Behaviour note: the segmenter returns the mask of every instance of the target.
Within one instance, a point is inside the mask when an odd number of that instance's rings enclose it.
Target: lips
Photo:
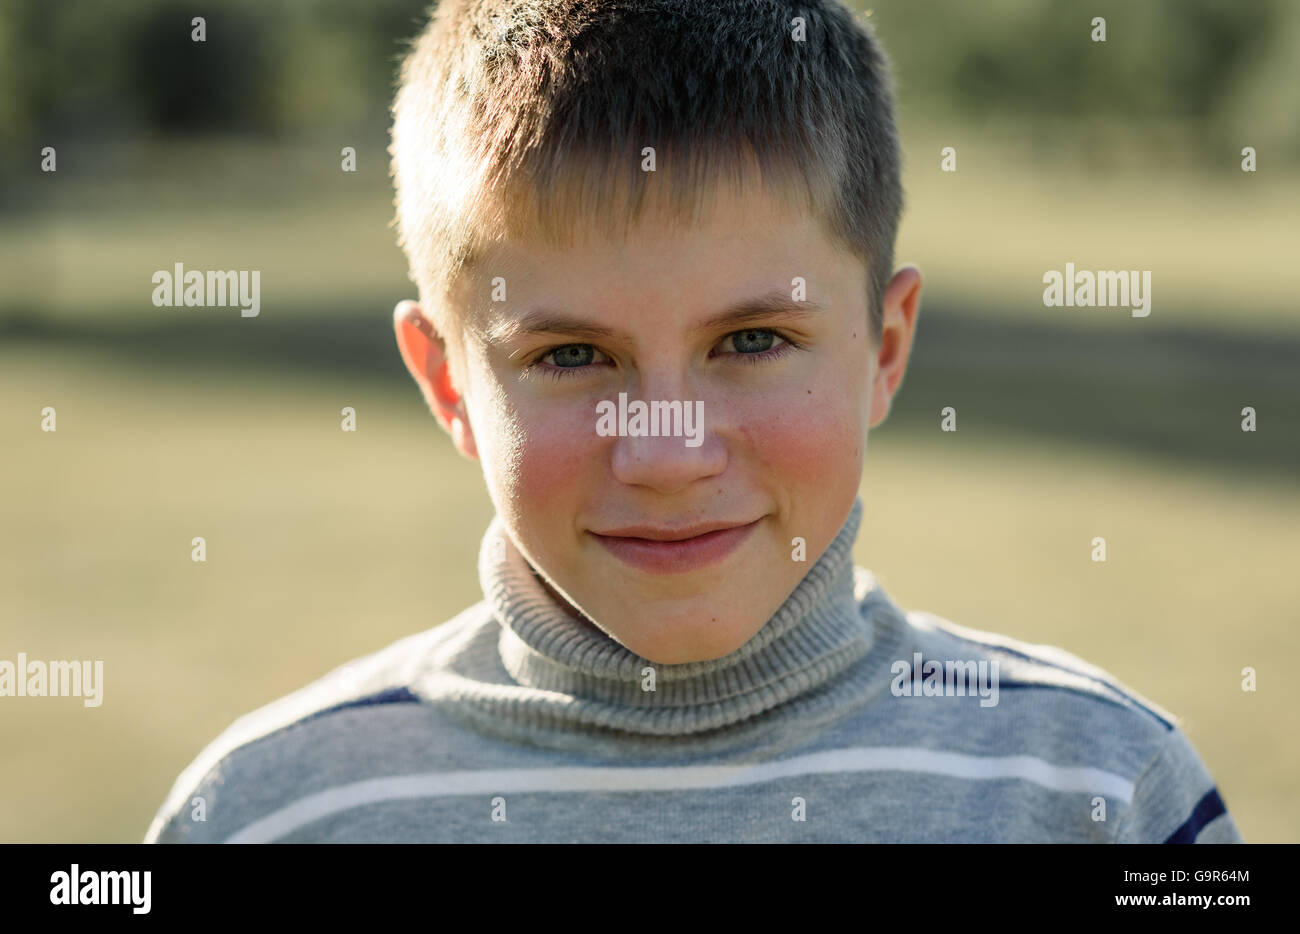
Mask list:
[[[738,528],[751,523],[733,522],[717,522],[709,524],[699,524],[674,530],[657,528],[648,526],[632,526],[596,533],[607,537],[630,538],[668,542],[688,540],[711,532]]]
[[[627,527],[603,533],[590,532],[603,547],[626,564],[644,572],[659,574],[684,573],[718,563],[739,548],[759,524],[762,519],[743,524],[708,523],[674,530],[642,526]]]

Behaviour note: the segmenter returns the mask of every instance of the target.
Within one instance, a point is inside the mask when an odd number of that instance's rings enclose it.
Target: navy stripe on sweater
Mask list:
[[[1207,792],[1196,805],[1188,819],[1163,843],[1168,844],[1194,844],[1196,839],[1203,828],[1212,821],[1226,812],[1226,806],[1217,791],[1217,787]]]
[[[1111,702],[1126,706],[1130,704],[1146,713],[1156,720],[1168,731],[1175,729],[1175,724],[1159,714],[1130,693],[1117,685],[1066,665],[1018,650],[998,643],[982,641],[945,630],[950,635],[964,642],[1060,671],[1084,678],[1103,687],[1119,698],[1110,697]],[[1002,682],[1000,686],[1013,687],[1034,686],[1018,682]],[[1079,690],[1061,686],[1056,686],[1069,690]]]
[[[421,699],[405,687],[400,686],[342,703],[314,712],[296,723],[303,723],[342,710],[361,707],[400,703],[419,703]]]

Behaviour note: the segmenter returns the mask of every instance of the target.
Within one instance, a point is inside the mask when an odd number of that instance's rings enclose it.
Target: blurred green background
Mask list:
[[[0,698],[0,841],[138,841],[179,771],[234,718],[479,600],[475,553],[492,511],[478,467],[456,455],[404,371],[391,337],[391,307],[414,292],[394,240],[385,137],[395,64],[427,5],[405,0],[189,3],[4,1],[0,14],[0,658],[103,659],[104,706],[86,710],[78,698]],[[1300,841],[1300,751],[1287,673],[1298,666],[1300,522],[1300,310],[1293,286],[1300,235],[1300,4],[1280,2],[888,2],[874,3],[871,18],[896,67],[908,197],[897,260],[920,265],[926,286],[912,366],[888,423],[872,435],[862,489],[867,511],[856,554],[903,607],[1078,653],[1181,717],[1248,841]],[[1152,270],[1152,314],[1136,320],[1124,309],[1043,307],[1041,274],[1069,261],[1079,268]],[[261,269],[262,311],[154,308],[150,275],[179,261],[195,269]],[[957,406],[959,432],[939,433],[939,409]],[[358,432],[339,431],[341,407],[356,407]],[[191,16],[206,16],[207,42],[190,42]],[[57,147],[57,173],[39,171],[43,146]],[[341,147],[356,147],[358,172],[340,171]],[[40,431],[42,407],[57,408],[58,432]],[[1107,538],[1108,562],[1090,561],[1092,537]],[[942,147],[956,147],[958,171],[939,171]],[[207,563],[189,560],[194,535],[208,540]],[[1242,147],[1258,149],[1258,172],[1240,170]],[[1258,431],[1240,431],[1242,407],[1258,410]],[[1107,42],[1091,42],[1092,17],[1107,18]],[[1245,666],[1258,670],[1258,692],[1241,691]]]

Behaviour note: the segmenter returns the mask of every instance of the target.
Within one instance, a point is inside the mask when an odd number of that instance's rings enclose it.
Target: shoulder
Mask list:
[[[931,650],[935,657],[967,658],[997,663],[1001,690],[1025,690],[1060,703],[1080,702],[1114,707],[1114,716],[1140,725],[1156,740],[1179,727],[1178,718],[1105,670],[1057,646],[1022,641],[1001,634],[964,627],[938,615],[923,611],[906,611],[906,618],[920,645]]]
[[[238,814],[254,804],[254,799],[271,800],[292,783],[298,792],[311,784],[311,776],[328,767],[316,754],[327,750],[331,760],[367,756],[367,746],[383,738],[400,737],[402,722],[429,713],[410,685],[444,646],[455,642],[484,620],[484,604],[475,604],[441,625],[399,640],[372,654],[348,662],[307,685],[237,719],[205,747],[182,772],[149,826],[144,842],[216,842]],[[203,818],[189,819],[197,807]]]
[[[905,704],[895,710],[902,716],[916,716],[917,731],[932,730],[931,740],[972,754],[1030,758],[1046,785],[1082,766],[1120,807],[1109,839],[1121,842],[1239,842],[1240,835],[1205,764],[1187,736],[1180,719],[1101,668],[1059,647],[1022,641],[1001,634],[968,628],[928,611],[899,611],[894,655],[899,671],[928,663],[962,668],[991,683],[992,709],[980,709],[969,703],[925,705],[924,713]]]
[[[862,615],[876,622],[876,639],[888,645],[885,653],[898,665],[914,666],[919,652],[921,661],[972,668],[977,675],[981,664],[991,679],[996,679],[1000,690],[1021,691],[1036,701],[1066,705],[1129,722],[1156,739],[1179,727],[1175,716],[1101,668],[1057,646],[1026,642],[999,633],[965,627],[930,611],[902,609],[884,590],[872,571],[859,566],[855,568],[855,595]]]

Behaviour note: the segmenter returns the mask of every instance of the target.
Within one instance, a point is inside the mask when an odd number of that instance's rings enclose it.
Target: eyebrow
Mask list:
[[[804,318],[819,315],[826,309],[817,302],[794,300],[786,290],[776,289],[765,294],[735,303],[713,316],[692,326],[690,332],[695,333],[725,328],[742,329],[746,326],[762,323],[778,317]],[[594,341],[610,340],[619,336],[617,331],[565,313],[549,309],[541,308],[527,311],[513,319],[497,323],[488,328],[486,336],[489,342],[496,343],[527,335],[554,334],[585,338]]]

